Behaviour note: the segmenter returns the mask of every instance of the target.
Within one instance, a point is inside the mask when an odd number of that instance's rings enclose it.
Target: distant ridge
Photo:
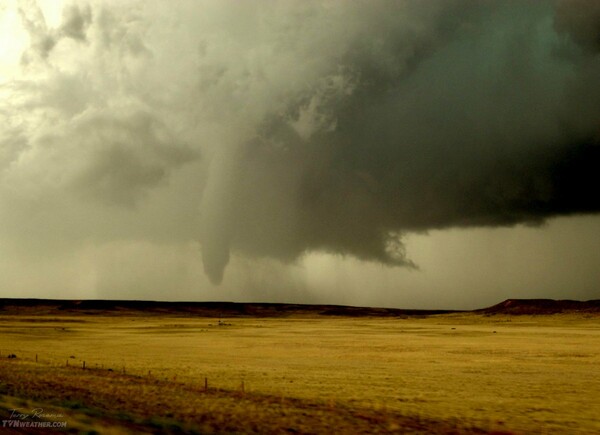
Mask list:
[[[426,310],[360,307],[336,305],[316,305],[273,303],[200,302],[176,302],[125,300],[65,300],[43,299],[17,299],[7,298],[0,300],[0,314],[24,314],[37,315],[46,314],[59,315],[78,314],[101,315],[190,315],[202,317],[275,317],[302,316],[398,317],[419,316],[458,312],[454,310]]]
[[[534,299],[508,299],[500,303],[490,307],[473,311],[478,313],[493,314],[528,315],[545,314],[570,313],[576,312],[593,313],[600,313],[600,300],[579,301],[573,300]]]
[[[133,300],[73,300],[0,298],[0,315],[48,315],[61,316],[77,314],[114,316],[125,315],[141,316],[150,315],[160,315],[214,317],[301,317],[328,316],[371,317],[394,317],[399,318],[468,312],[487,315],[544,315],[562,313],[600,313],[600,300],[579,301],[573,300],[531,299],[509,299],[490,307],[471,311],[449,310],[431,310],[361,307],[337,305],[319,305],[276,303],[197,302],[176,302]]]

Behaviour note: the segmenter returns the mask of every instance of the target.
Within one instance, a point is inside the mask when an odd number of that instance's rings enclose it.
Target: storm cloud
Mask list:
[[[267,258],[290,263],[310,252],[338,253],[390,265],[414,267],[402,239],[407,234],[449,228],[537,225],[552,217],[599,212],[600,198],[591,188],[599,184],[600,142],[600,15],[595,1],[492,1],[456,0],[339,2],[335,1],[217,2],[80,2],[65,4],[60,25],[50,27],[34,0],[19,3],[18,10],[29,41],[21,59],[20,73],[1,84],[0,179],[0,238],[16,246],[64,246],[95,240],[199,241],[204,269],[213,283],[220,283],[232,253],[249,258]]]

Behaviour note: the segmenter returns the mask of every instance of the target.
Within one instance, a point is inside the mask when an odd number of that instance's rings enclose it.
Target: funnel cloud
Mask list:
[[[535,1],[418,0],[353,2],[321,1],[183,1],[170,5],[157,1],[106,2],[102,1],[63,2],[58,23],[48,23],[40,5],[30,0],[11,3],[3,12],[19,30],[19,56],[0,60],[15,67],[0,77],[0,181],[0,240],[16,252],[40,255],[88,243],[107,244],[126,240],[168,244],[199,243],[204,271],[214,285],[223,282],[231,256],[292,264],[310,253],[330,253],[391,266],[418,268],[404,242],[407,235],[456,228],[507,227],[523,224],[537,227],[553,217],[598,213],[600,198],[592,189],[600,183],[600,10],[595,0]]]

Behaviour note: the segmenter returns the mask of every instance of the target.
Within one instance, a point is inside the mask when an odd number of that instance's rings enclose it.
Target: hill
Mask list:
[[[573,300],[534,299],[508,299],[500,303],[490,307],[473,311],[478,313],[492,314],[529,315],[538,315],[564,313],[600,313],[600,300],[579,301]]]

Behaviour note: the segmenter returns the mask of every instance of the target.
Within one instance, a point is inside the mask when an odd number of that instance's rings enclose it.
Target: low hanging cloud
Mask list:
[[[218,1],[194,2],[76,2],[65,5],[61,26],[50,30],[34,1],[20,3],[21,23],[30,36],[21,75],[3,84],[0,166],[3,236],[17,244],[27,237],[18,217],[33,210],[45,216],[46,231],[76,242],[92,237],[104,242],[123,238],[200,242],[205,271],[214,283],[220,283],[232,252],[251,258],[275,258],[288,263],[311,251],[348,254],[363,260],[413,267],[402,241],[403,234],[445,228],[539,224],[554,216],[599,212],[600,200],[590,190],[600,182],[597,167],[600,162],[600,57],[598,8],[595,1],[483,2],[467,0],[406,1],[354,2],[306,1],[248,2]],[[55,223],[67,214],[75,221],[72,232]],[[154,223],[135,226],[135,220]]]

